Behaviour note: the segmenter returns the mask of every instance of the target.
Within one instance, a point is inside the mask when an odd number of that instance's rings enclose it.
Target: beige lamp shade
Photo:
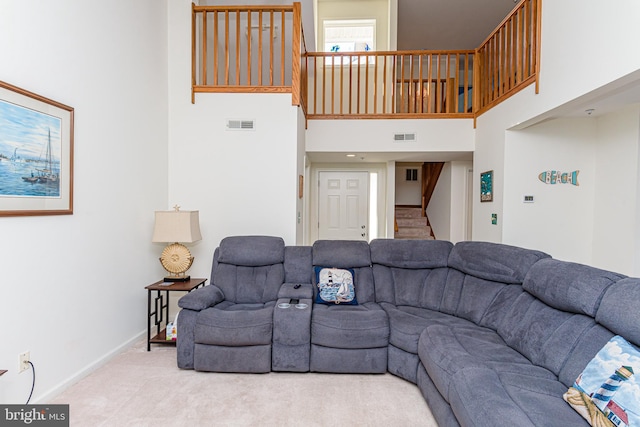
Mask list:
[[[176,210],[172,211],[155,211],[155,221],[152,242],[162,242],[166,243],[173,242],[179,242],[190,243],[198,241],[202,239],[199,223],[199,211],[183,211]]]

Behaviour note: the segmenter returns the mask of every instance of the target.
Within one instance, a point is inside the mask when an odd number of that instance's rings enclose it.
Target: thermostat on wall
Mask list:
[[[523,203],[534,203],[534,196],[532,195],[524,195],[523,198]]]

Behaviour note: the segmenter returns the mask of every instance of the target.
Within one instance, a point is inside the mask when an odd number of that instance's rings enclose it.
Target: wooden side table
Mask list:
[[[151,343],[166,344],[170,344],[175,345],[176,342],[172,340],[166,340],[166,328],[169,317],[169,293],[174,291],[189,292],[200,287],[205,285],[207,279],[203,278],[191,278],[189,281],[169,283],[161,281],[157,282],[145,287],[148,292],[148,305],[147,322],[148,326],[147,343],[147,351],[150,351]],[[151,337],[152,323],[152,316],[154,320],[153,324],[156,328],[156,335]],[[156,294],[154,301],[154,306],[152,312],[152,294],[155,290]]]

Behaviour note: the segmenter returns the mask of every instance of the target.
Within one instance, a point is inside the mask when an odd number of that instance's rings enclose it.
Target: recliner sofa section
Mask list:
[[[177,341],[177,360],[179,368],[223,372],[249,372],[258,373],[271,371],[273,324],[274,308],[285,277],[284,259],[285,247],[283,239],[269,236],[235,236],[224,238],[214,253],[211,277],[211,284],[186,295],[179,300],[178,304],[182,309],[179,315],[178,330],[180,337]]]
[[[371,242],[318,241],[312,246],[285,246],[273,238],[247,237],[224,239],[214,257],[211,284],[182,297],[178,328],[178,366],[185,369],[246,372],[286,371],[301,372],[376,373],[389,372],[417,385],[440,426],[494,426],[508,423],[523,426],[588,425],[561,397],[595,355],[616,334],[637,346],[640,342],[640,280],[584,265],[556,260],[543,252],[488,242],[458,242],[378,239]],[[315,303],[317,293],[314,266],[353,269],[358,305],[327,305]],[[292,297],[309,306],[304,309],[278,309],[276,304],[290,301]],[[242,272],[244,280],[233,282],[231,272]],[[250,286],[252,291],[239,291],[242,286]]]

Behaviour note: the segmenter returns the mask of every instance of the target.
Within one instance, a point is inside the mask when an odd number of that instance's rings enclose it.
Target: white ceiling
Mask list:
[[[354,152],[350,153],[342,152],[307,152],[309,160],[314,163],[385,163],[389,161],[404,162],[437,162],[460,161],[469,161],[473,160],[473,152]],[[355,154],[355,157],[347,157],[347,154]]]
[[[398,50],[447,50],[470,49],[478,48],[491,33],[513,9],[516,4],[513,0],[398,0],[398,21],[397,44]]]

